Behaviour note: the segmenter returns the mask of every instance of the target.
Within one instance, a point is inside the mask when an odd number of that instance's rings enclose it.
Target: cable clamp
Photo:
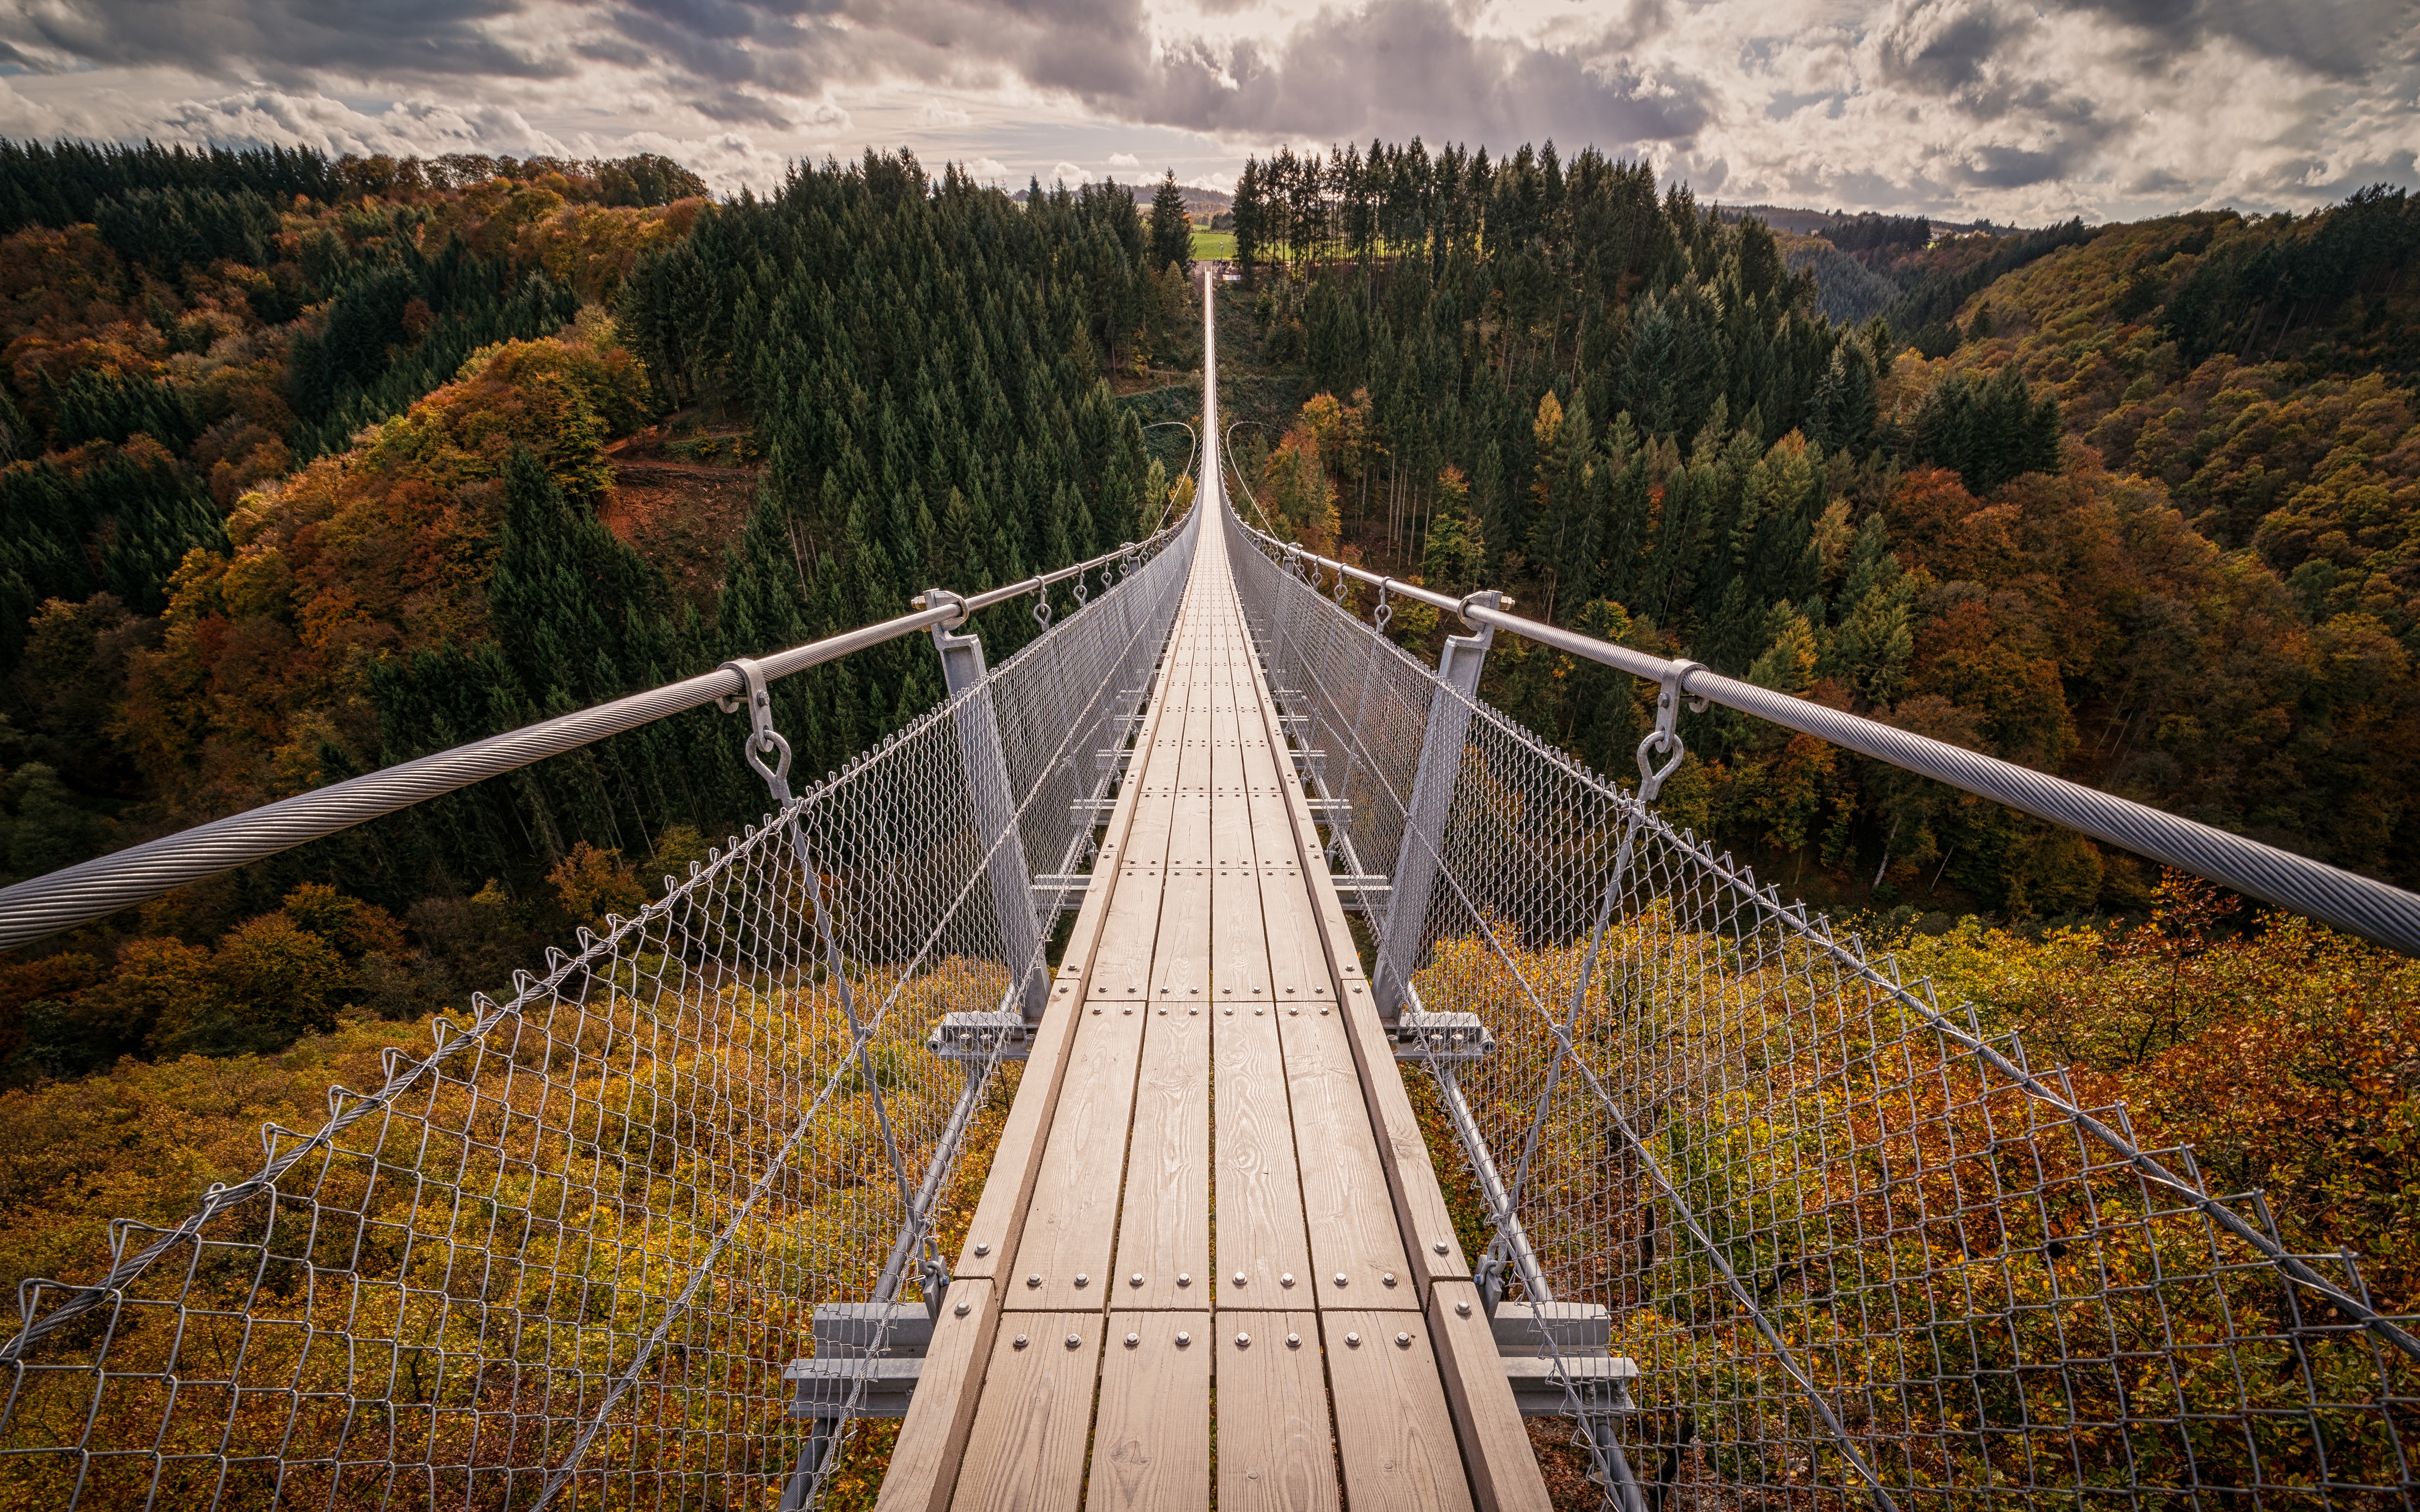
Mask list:
[[[935,588],[927,590],[914,600],[914,607],[923,610],[947,606],[953,609],[952,617],[939,623],[943,628],[955,629],[967,623],[970,613],[964,596],[945,589]]]

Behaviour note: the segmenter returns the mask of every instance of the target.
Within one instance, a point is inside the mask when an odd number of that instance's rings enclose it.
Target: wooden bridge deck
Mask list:
[[[1349,933],[1232,583],[1222,532],[1203,528],[1186,595],[1084,902],[908,1412],[878,1505],[919,1512],[1208,1507],[1229,1512],[1332,1508],[1544,1508],[1545,1490]]]

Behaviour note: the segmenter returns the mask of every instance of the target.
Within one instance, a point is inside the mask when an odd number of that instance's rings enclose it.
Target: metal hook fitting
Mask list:
[[[744,682],[744,695],[721,695],[716,702],[724,713],[739,712],[744,705],[752,722],[750,732],[742,745],[747,763],[766,780],[776,798],[785,803],[790,797],[785,778],[792,762],[791,747],[773,726],[769,696],[759,664],[750,658],[736,658],[721,664],[721,669],[737,672]],[[777,756],[777,760],[768,764],[767,756]]]
[[[1382,579],[1377,592],[1377,599],[1373,610],[1373,624],[1374,628],[1383,634],[1393,616],[1393,609],[1389,598],[1389,592],[1393,579]]]
[[[1640,741],[1637,755],[1641,777],[1637,796],[1642,803],[1654,801],[1664,781],[1679,768],[1686,754],[1685,744],[1676,731],[1681,700],[1687,695],[1683,685],[1690,671],[1704,670],[1702,663],[1684,661],[1668,664],[1658,696],[1655,728]],[[1660,768],[1652,764],[1651,751],[1667,755]],[[1702,713],[1704,700],[1691,700],[1693,708]]]

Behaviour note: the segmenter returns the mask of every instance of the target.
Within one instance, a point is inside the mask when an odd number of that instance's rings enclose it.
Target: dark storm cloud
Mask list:
[[[287,82],[315,82],[324,73],[396,78],[482,76],[542,79],[567,71],[562,60],[509,48],[488,34],[482,24],[520,13],[520,0],[75,0],[70,5],[12,8],[0,16],[0,60],[35,72],[51,71],[63,56],[84,66],[168,66],[202,72],[241,70]]]
[[[2394,0],[2374,3],[2326,5],[2275,0],[2064,0],[2064,8],[2094,12],[2146,33],[2134,59],[2146,73],[2160,71],[2168,60],[2214,36],[2233,39],[2262,56],[2286,58],[2337,79],[2362,78],[2374,69],[2382,51],[2412,33],[2413,22],[2410,8]]]
[[[1971,97],[1985,90],[1991,59],[2010,40],[2032,26],[2031,16],[1988,0],[1921,0],[1901,9],[1877,35],[1876,55],[1885,80],[1913,92],[1935,96]]]
[[[1988,146],[1973,151],[1958,177],[1968,187],[1981,189],[2014,189],[2058,179],[2066,176],[2072,154],[2067,150],[2037,151]]]

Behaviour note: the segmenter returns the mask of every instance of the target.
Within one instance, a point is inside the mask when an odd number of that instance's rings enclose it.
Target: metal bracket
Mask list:
[[[1686,755],[1686,746],[1676,731],[1681,702],[1686,695],[1684,685],[1688,672],[1704,669],[1703,664],[1693,661],[1673,662],[1662,681],[1658,697],[1655,728],[1639,742],[1637,757],[1641,776],[1637,796],[1642,804],[1654,801],[1664,782],[1679,768]],[[1694,699],[1690,702],[1695,712],[1702,712],[1706,706],[1704,699]],[[1666,758],[1659,768],[1651,760],[1651,751]]]
[[[744,706],[750,717],[751,728],[742,750],[750,766],[765,779],[775,798],[785,805],[792,796],[785,778],[793,761],[791,747],[773,726],[768,691],[758,662],[748,658],[737,658],[721,664],[722,670],[734,671],[743,679],[744,694],[719,696],[717,704],[725,714],[739,712]],[[778,758],[768,764],[768,757]]]
[[[1484,1059],[1496,1043],[1478,1014],[1466,1012],[1432,1012],[1404,1008],[1391,1027],[1397,1060],[1468,1064]]]
[[[987,1065],[996,1055],[1002,1060],[1025,1060],[1032,1050],[1029,1021],[1018,1011],[960,1011],[946,1013],[927,1038],[926,1048],[939,1058],[973,1065]]]

